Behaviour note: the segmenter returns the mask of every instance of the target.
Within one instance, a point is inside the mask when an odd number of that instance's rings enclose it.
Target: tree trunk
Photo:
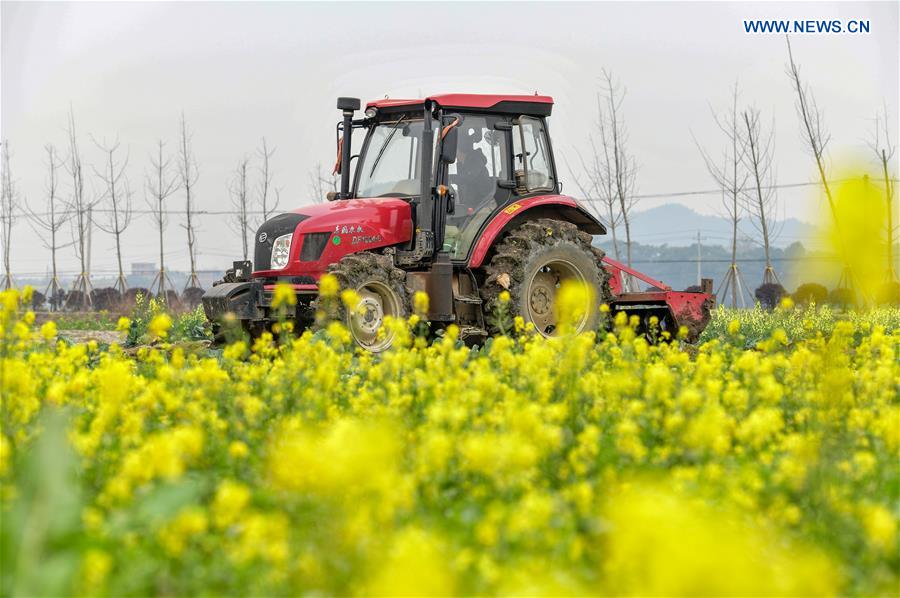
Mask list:
[[[736,216],[737,212],[737,195],[735,192],[734,199],[734,203],[735,215],[732,219],[732,242],[731,265],[733,278],[731,286],[732,303],[732,307],[737,307],[736,301],[737,297],[737,283],[736,260],[737,247],[738,219]],[[742,299],[742,306],[743,304],[743,297]]]
[[[117,261],[118,265],[119,277],[120,282],[124,287],[127,283],[124,273],[122,258],[121,245],[120,239],[121,233],[117,232],[115,236],[116,242]],[[126,288],[122,289],[123,295]]]
[[[886,151],[882,148],[882,159],[883,173],[885,184],[885,193],[887,217],[887,250],[888,268],[887,273],[889,282],[893,282],[896,278],[894,259],[894,239],[893,234],[894,230],[893,219],[893,184],[888,172],[888,159]]]
[[[625,211],[623,207],[623,219],[626,235],[627,264],[629,268],[632,266],[632,244],[630,232],[630,222],[629,217],[626,210]]]
[[[621,261],[617,237],[616,228],[612,207],[610,204],[609,208],[610,224],[610,230],[612,241],[614,254],[616,261]]]
[[[167,298],[167,295],[165,287],[165,280],[166,274],[164,266],[164,252],[163,229],[163,203],[162,194],[158,198],[158,229],[159,241],[160,263],[160,268],[159,275],[160,279],[159,284],[159,293],[163,298]],[[162,189],[162,180],[160,176],[160,189]]]

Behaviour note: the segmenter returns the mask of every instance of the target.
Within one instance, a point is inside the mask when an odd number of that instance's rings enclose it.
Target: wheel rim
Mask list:
[[[539,268],[529,282],[525,292],[526,313],[538,332],[546,337],[551,336],[555,333],[557,327],[556,304],[558,293],[563,283],[570,280],[586,283],[586,279],[582,272],[573,264],[566,260],[555,259],[546,262]],[[575,326],[575,332],[582,332],[587,322],[590,306],[585,306],[582,316]]]
[[[373,352],[383,351],[392,345],[394,338],[394,332],[386,328],[384,334],[379,337],[379,331],[383,326],[386,317],[397,318],[401,310],[400,301],[395,292],[387,285],[379,281],[371,281],[361,286],[357,291],[360,301],[349,314],[348,320],[350,332],[359,346]]]

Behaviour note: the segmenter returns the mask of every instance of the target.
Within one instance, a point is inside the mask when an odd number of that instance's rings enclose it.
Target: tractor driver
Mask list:
[[[478,210],[492,196],[496,186],[487,168],[487,159],[481,149],[475,145],[483,139],[483,133],[480,127],[472,128],[463,125],[460,132],[457,153],[455,182],[457,187],[456,210],[456,216],[461,219],[468,219],[469,215]]]
[[[445,247],[456,258],[463,257],[482,223],[492,212],[496,206],[493,200],[496,189],[496,180],[491,177],[486,156],[478,145],[482,140],[485,132],[479,119],[471,119],[477,121],[460,127],[455,167],[456,173],[450,178],[456,189],[454,213],[447,220]]]

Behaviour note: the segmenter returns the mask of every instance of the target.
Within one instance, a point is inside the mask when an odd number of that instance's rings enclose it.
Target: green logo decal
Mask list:
[[[335,245],[339,245],[341,242],[340,238],[338,235],[334,235],[332,239],[332,243]]]

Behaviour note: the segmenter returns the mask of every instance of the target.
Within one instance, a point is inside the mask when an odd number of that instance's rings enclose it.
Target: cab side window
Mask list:
[[[555,189],[555,184],[549,155],[546,131],[542,120],[526,116],[521,116],[513,122],[513,154],[516,186],[520,194],[536,191],[549,191]]]
[[[509,191],[499,187],[498,182],[509,178],[509,153],[508,134],[495,128],[497,117],[463,114],[459,125],[456,161],[448,166],[447,172],[449,184],[453,190],[454,210],[447,218],[444,249],[451,254],[451,259],[458,260],[465,259],[482,226],[509,196]]]

